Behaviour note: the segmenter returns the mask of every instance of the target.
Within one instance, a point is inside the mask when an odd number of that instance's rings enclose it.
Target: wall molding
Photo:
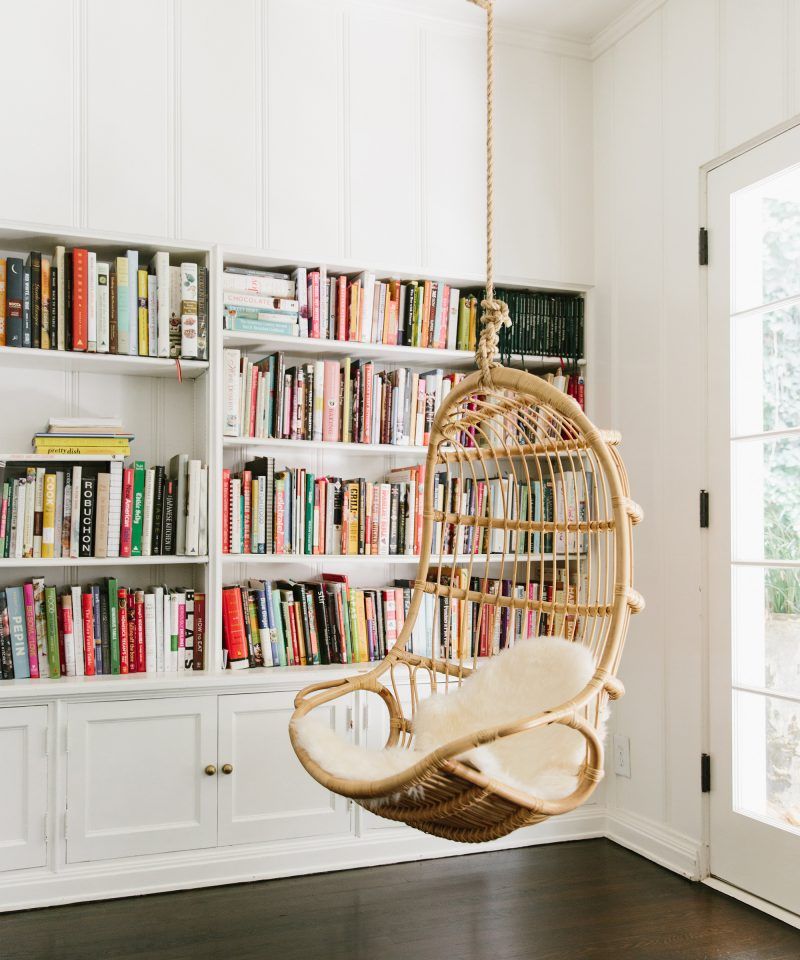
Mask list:
[[[590,51],[590,59],[595,60],[616,44],[662,6],[667,0],[640,0],[636,4],[596,35],[588,46]]]
[[[665,825],[626,811],[615,809],[607,809],[605,835],[610,840],[668,869],[692,880],[701,880],[707,876],[707,843],[683,834]]]
[[[702,881],[706,886],[752,907],[768,915],[776,918],[793,927],[800,929],[800,915],[792,913],[768,901],[764,900],[726,882],[713,877],[709,877]]]

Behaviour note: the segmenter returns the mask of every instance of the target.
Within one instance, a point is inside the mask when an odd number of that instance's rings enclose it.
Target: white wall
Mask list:
[[[697,247],[699,166],[796,112],[800,106],[800,6],[796,0],[668,0],[594,60],[597,317],[607,336],[594,370],[609,374],[602,406],[606,421],[621,429],[635,497],[644,505],[646,522],[637,530],[637,586],[647,598],[648,610],[633,622],[621,674],[629,691],[616,712],[616,729],[631,737],[633,778],[610,777],[608,796],[623,822],[627,819],[679,846],[697,846],[703,834],[703,808],[699,786],[699,758],[703,743],[703,637],[701,619],[701,534],[698,528],[698,491],[705,486],[704,465],[703,349]]]
[[[0,154],[0,219],[261,247],[307,259],[356,260],[381,266],[465,276],[482,272],[484,245],[484,17],[476,7],[473,24],[442,19],[388,0],[225,0],[39,0],[3,8],[3,34],[14,38],[0,59],[0,86],[4,91],[4,127],[10,135]],[[498,44],[497,261],[500,274],[557,282],[587,283],[592,279],[591,175],[591,66],[586,49],[517,34]]]

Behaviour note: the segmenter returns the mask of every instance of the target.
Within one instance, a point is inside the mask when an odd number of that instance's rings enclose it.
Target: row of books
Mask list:
[[[168,252],[157,252],[148,264],[141,262],[138,250],[128,250],[125,255],[103,260],[95,252],[82,248],[67,249],[59,244],[51,255],[32,251],[24,261],[19,257],[0,258],[0,346],[25,347],[154,357],[207,359],[208,293],[208,270],[191,261],[171,266]]]
[[[557,294],[532,291],[497,288],[494,295],[508,304],[511,326],[501,328],[499,338],[499,349],[502,357],[516,354],[561,357],[575,361],[583,356],[584,342],[584,301],[581,296],[572,294]]]
[[[223,552],[233,554],[360,555],[416,555],[421,546],[425,465],[392,468],[382,482],[373,482],[363,478],[319,477],[302,467],[276,471],[274,458],[260,457],[246,463],[239,475],[224,468],[222,478]],[[577,555],[588,549],[588,530],[566,529],[591,519],[593,490],[591,471],[561,469],[546,478],[522,482],[512,473],[485,479],[449,475],[441,470],[434,475],[433,508],[439,515],[501,516],[530,523],[530,529],[520,531],[451,522],[436,522],[433,527],[431,550],[436,555],[481,555],[506,553],[510,556]],[[554,532],[553,523],[565,525]]]
[[[374,362],[345,358],[341,364],[336,360],[320,360],[287,367],[284,354],[279,352],[253,362],[238,350],[225,349],[223,383],[225,403],[224,432],[225,436],[402,445],[424,445],[428,442],[435,414],[453,387],[465,376],[437,369],[421,373],[404,367],[389,371],[376,368]]]
[[[419,552],[422,530],[422,499],[425,467],[420,465],[389,470],[385,482],[375,483],[362,478],[348,479],[330,476],[318,477],[304,468],[287,468],[276,472],[274,458],[261,457],[247,463],[239,475],[224,468],[222,478],[223,553],[236,554],[355,555],[413,555]]]
[[[46,432],[35,434],[33,438],[34,453],[41,454],[62,456],[89,455],[130,456],[130,442],[136,437],[126,431],[121,421],[116,418],[51,418]]]
[[[46,467],[10,461],[0,464],[0,557],[7,558],[105,558],[171,555],[199,556],[207,554],[207,510],[208,470],[200,461],[178,453],[167,466],[149,466],[139,459],[126,467],[121,458],[104,463],[53,464]]]
[[[315,269],[297,268],[291,274],[226,267],[223,280],[224,326],[229,330],[367,343],[448,349],[474,350],[480,310],[479,298],[473,293],[464,294],[440,280],[378,280],[373,272],[364,271],[354,276],[328,276],[325,266]]]
[[[228,669],[367,662],[381,660],[399,637],[407,618],[413,591],[413,581],[399,579],[383,589],[351,587],[345,575],[324,573],[319,581],[253,580],[223,588],[223,662]],[[422,656],[453,659],[491,656],[525,638],[555,634],[573,640],[579,625],[577,616],[558,609],[578,596],[576,584],[562,581],[520,585],[508,580],[470,578],[460,570],[458,587],[529,601],[524,607],[498,606],[425,594],[408,642],[408,650]],[[537,609],[537,601],[555,606],[555,611]]]
[[[3,680],[125,674],[148,672],[172,672],[203,669],[206,631],[205,595],[190,588],[172,589],[158,585],[145,590],[124,587],[113,577],[85,587],[73,586],[59,590],[45,584],[44,578],[35,578],[21,585],[0,589],[0,675]]]
[[[410,584],[406,585],[407,601],[401,588],[369,589],[350,588],[346,576],[325,573],[320,582],[272,581],[249,580],[246,584],[228,586],[223,589],[223,658],[228,669],[340,663],[368,662],[382,659],[393,644],[402,626],[410,597]]]

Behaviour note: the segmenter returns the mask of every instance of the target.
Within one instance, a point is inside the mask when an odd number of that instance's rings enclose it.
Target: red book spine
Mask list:
[[[123,472],[123,480],[120,531],[120,557],[131,557],[132,517],[133,489],[133,478],[134,472],[132,468],[125,468]]]
[[[222,472],[222,502],[223,524],[223,542],[222,547],[223,553],[229,554],[231,551],[231,513],[230,492],[231,470],[226,468]]]
[[[31,679],[40,677],[35,616],[33,583],[24,583],[23,589],[27,643],[28,643],[28,655]]]
[[[253,367],[251,382],[251,392],[249,412],[249,418],[247,436],[252,437],[256,437],[256,414],[259,374],[258,368]]]
[[[296,605],[292,601],[288,606],[291,641],[293,661],[293,665],[300,665],[301,661],[296,613]]]
[[[144,592],[137,590],[135,594],[135,648],[136,666],[137,672],[146,672],[145,634],[144,621]]]
[[[251,471],[244,471],[242,474],[242,490],[244,510],[243,511],[243,545],[242,550],[244,554],[250,554],[252,549],[251,536],[252,512],[252,475]]]
[[[67,675],[66,670],[66,655],[64,635],[65,635],[65,625],[63,604],[58,601],[56,612],[57,632],[59,648],[60,674],[62,677]]]
[[[336,322],[336,338],[340,340],[347,340],[347,278],[344,276],[339,276],[337,283],[337,299]]]
[[[315,338],[320,338],[320,275],[318,271],[315,271],[310,274],[309,278],[312,289],[311,303],[312,307],[310,337]]]
[[[126,674],[129,672],[129,653],[127,599],[127,590],[124,588],[119,588],[117,593],[118,605],[118,628],[120,659],[120,674]]]
[[[441,349],[445,349],[447,345],[447,337],[449,313],[450,289],[449,285],[444,285],[443,294],[443,299],[441,311],[441,321],[439,333],[439,340],[437,346]]]
[[[88,250],[76,247],[73,252],[72,315],[73,332],[72,349],[76,351],[87,351],[88,344]],[[131,278],[131,282],[135,282],[135,278]]]
[[[238,587],[223,589],[223,620],[225,647],[228,651],[228,661],[229,665],[239,661],[248,661],[248,656],[246,636],[241,600],[241,594]]]
[[[95,669],[94,633],[93,614],[93,601],[91,593],[82,593],[81,600],[82,624],[83,628],[84,672],[86,676],[95,676]]]
[[[128,591],[126,605],[127,618],[128,656],[129,673],[138,672],[137,667],[136,644],[136,621],[135,596],[133,591]]]
[[[372,363],[367,363],[364,368],[363,374],[364,378],[364,395],[363,414],[361,432],[361,443],[371,443],[372,412],[373,382],[374,367]]]
[[[205,635],[206,618],[205,603],[205,594],[199,593],[195,593],[194,600],[194,643],[193,670],[204,670]]]

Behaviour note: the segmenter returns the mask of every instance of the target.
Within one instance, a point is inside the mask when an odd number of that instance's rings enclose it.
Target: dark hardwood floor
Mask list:
[[[9,960],[249,960],[568,960],[799,960],[800,932],[703,886],[686,881],[605,840],[597,840],[303,877],[0,915],[0,959]]]

